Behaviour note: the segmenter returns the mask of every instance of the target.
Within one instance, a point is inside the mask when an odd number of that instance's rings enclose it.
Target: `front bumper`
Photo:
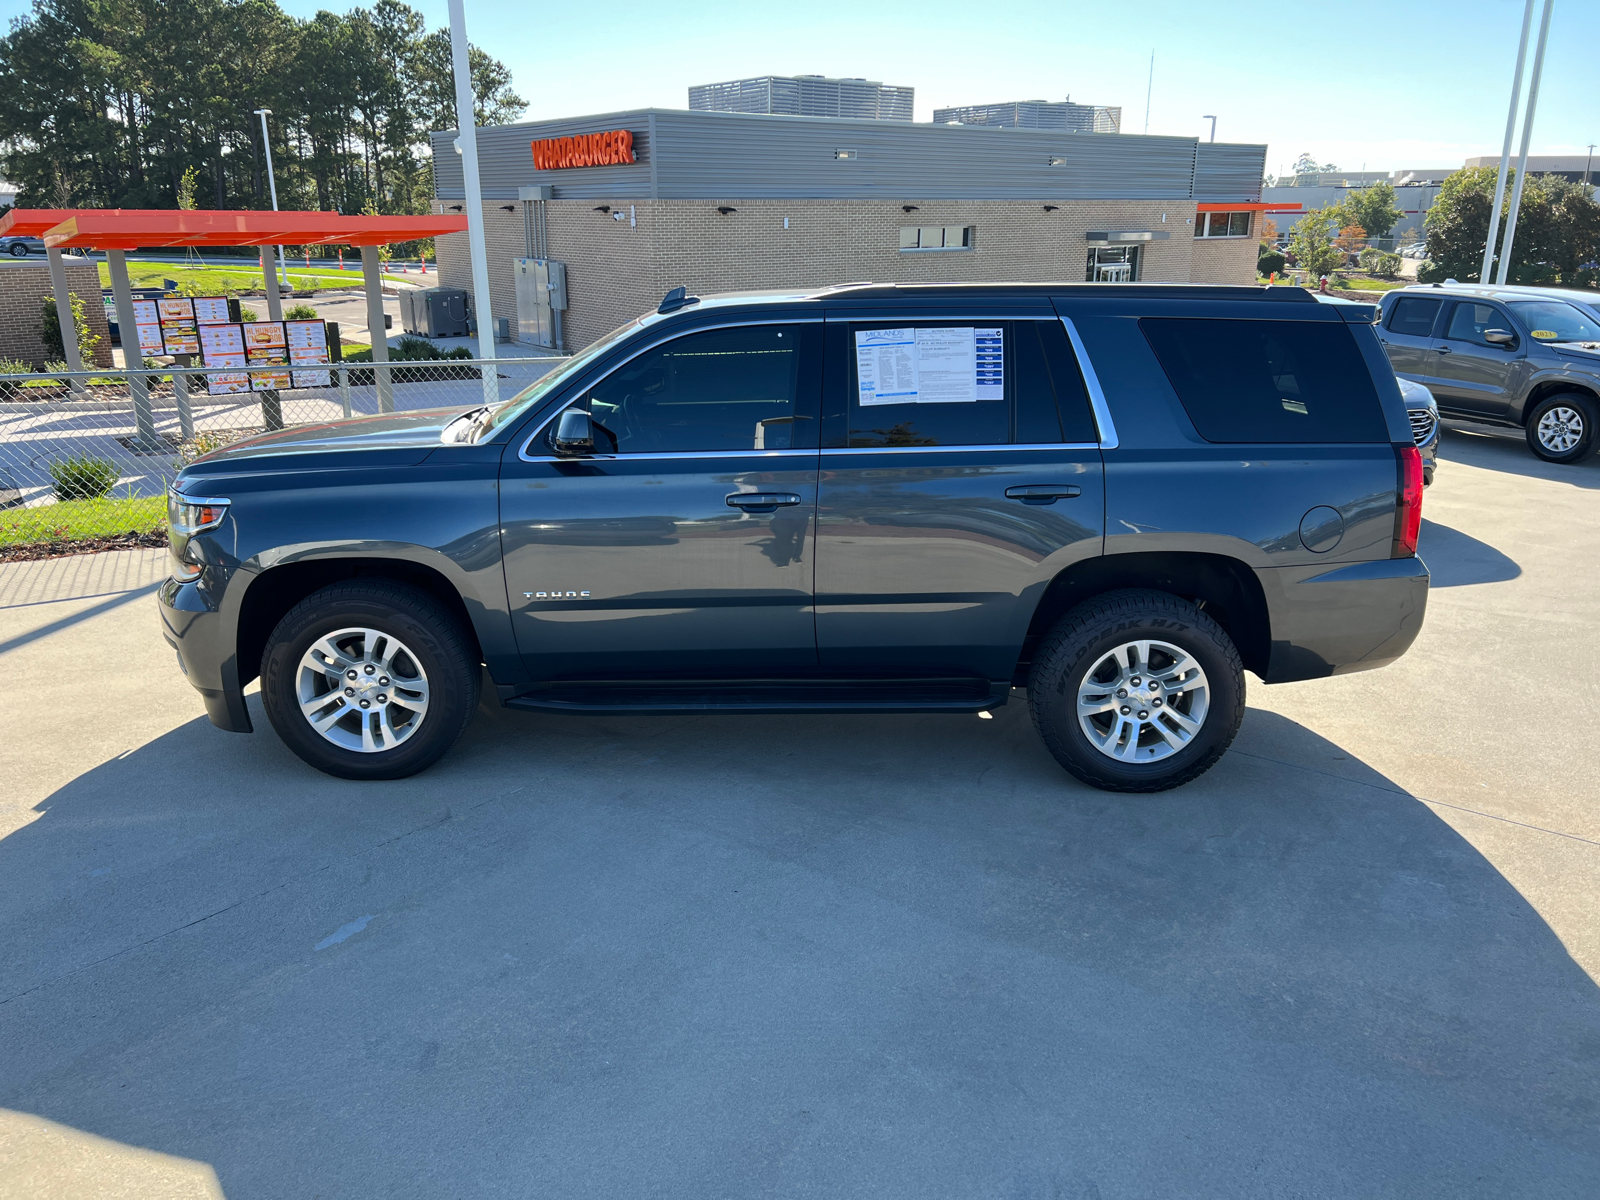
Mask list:
[[[1274,568],[1258,571],[1271,615],[1272,642],[1266,682],[1273,683],[1325,677],[1382,667],[1402,656],[1419,634],[1425,614],[1430,578],[1425,564],[1417,557],[1332,566]]]
[[[236,639],[203,583],[182,583],[169,577],[156,592],[164,639],[173,647],[185,676],[201,695],[210,721],[224,731],[243,733],[254,732],[238,676]]]

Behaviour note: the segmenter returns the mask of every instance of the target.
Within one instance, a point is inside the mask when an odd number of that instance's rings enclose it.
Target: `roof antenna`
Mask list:
[[[687,295],[686,286],[678,286],[668,291],[656,312],[663,314],[674,312],[680,309],[700,302],[700,297]]]

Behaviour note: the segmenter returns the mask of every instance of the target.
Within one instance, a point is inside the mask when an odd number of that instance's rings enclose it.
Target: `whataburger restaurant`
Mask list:
[[[1265,147],[1173,137],[1093,134],[854,120],[647,109],[479,129],[477,136],[493,309],[519,340],[546,345],[559,329],[565,350],[577,349],[657,303],[668,289],[685,284],[693,293],[822,286],[853,281],[1147,281],[1253,283]],[[453,131],[433,135],[437,214],[464,214],[465,188]],[[471,289],[467,237],[457,233],[437,239],[442,284]]]

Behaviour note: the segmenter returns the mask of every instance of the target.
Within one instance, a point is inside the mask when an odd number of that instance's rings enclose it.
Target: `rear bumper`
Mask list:
[[[157,598],[164,639],[174,648],[184,675],[202,696],[210,722],[225,731],[243,733],[254,732],[239,682],[235,641],[231,628],[225,628],[223,615],[215,608],[206,589],[195,583],[181,583],[170,578],[158,589]]]
[[[1266,682],[1273,683],[1325,677],[1381,667],[1402,656],[1420,632],[1426,608],[1430,577],[1423,561],[1415,557],[1353,564],[1329,569],[1315,566],[1258,570],[1271,618],[1272,641]]]

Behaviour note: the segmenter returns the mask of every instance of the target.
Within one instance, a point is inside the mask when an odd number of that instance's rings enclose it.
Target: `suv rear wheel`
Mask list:
[[[265,646],[261,673],[263,705],[279,737],[304,761],[328,774],[351,779],[396,779],[419,772],[440,759],[460,737],[477,706],[481,673],[455,620],[435,599],[412,587],[380,580],[330,585],[300,602],[279,622]]]
[[[1527,416],[1526,435],[1530,449],[1539,457],[1553,463],[1574,463],[1584,458],[1596,448],[1597,427],[1600,423],[1600,409],[1590,397],[1581,393],[1566,393],[1548,397],[1536,404]]]
[[[1063,616],[1042,643],[1029,672],[1029,706],[1039,734],[1060,764],[1079,780],[1107,791],[1157,792],[1186,783],[1208,770],[1229,747],[1244,716],[1245,686],[1240,656],[1225,631],[1196,607],[1168,593],[1130,590],[1096,596]]]

